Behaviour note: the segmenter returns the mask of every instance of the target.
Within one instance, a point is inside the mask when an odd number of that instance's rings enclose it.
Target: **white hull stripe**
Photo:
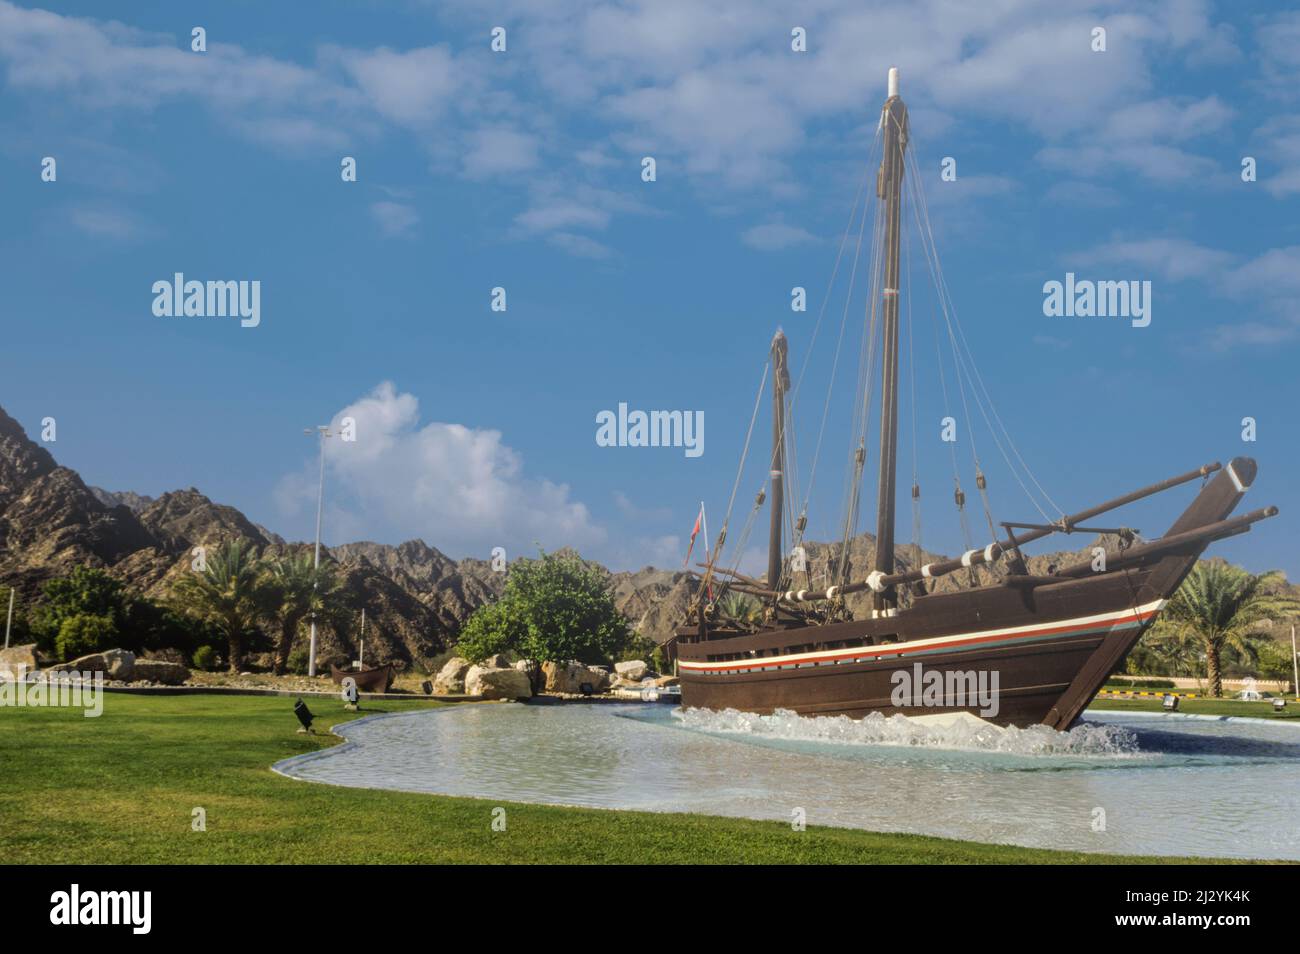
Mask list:
[[[1165,606],[1166,600],[1158,600],[1136,608],[1045,623],[1041,622],[1014,627],[954,634],[899,643],[776,656],[713,662],[678,660],[679,669],[696,672],[724,672],[728,671],[779,668],[806,663],[861,658],[873,661],[886,657],[907,656],[960,648],[970,644],[972,649],[994,644],[1077,635],[1085,632],[1129,628],[1145,624]]]

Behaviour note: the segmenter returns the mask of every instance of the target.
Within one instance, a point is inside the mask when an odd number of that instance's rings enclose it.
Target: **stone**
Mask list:
[[[130,681],[133,677],[135,657],[132,652],[119,649],[111,649],[98,653],[90,654],[50,668],[54,672],[103,672],[107,680]]]
[[[463,657],[455,656],[446,662],[433,681],[433,695],[457,695],[465,693],[465,677],[472,664]]]
[[[16,678],[20,669],[30,672],[36,671],[39,667],[35,643],[16,645],[0,651],[0,673],[9,672]]]
[[[511,663],[504,654],[494,654],[481,662],[479,665],[485,668],[492,669],[500,669],[513,668]]]
[[[531,686],[527,674],[511,668],[489,668],[479,665],[470,666],[465,678],[465,690],[466,694],[487,699],[526,699],[532,696]]]
[[[161,683],[167,685],[178,685],[184,683],[190,676],[189,669],[178,663],[153,659],[140,659],[135,661],[132,681],[145,681]]]
[[[655,680],[655,685],[662,688],[679,685],[679,678],[675,676],[661,676]]]
[[[643,678],[650,668],[645,661],[639,660],[623,662],[615,663],[615,670],[621,678],[633,681],[638,681]]]
[[[527,672],[529,668],[529,664],[528,660],[518,660],[513,664],[512,668],[523,672]]]
[[[582,683],[589,683],[594,691],[599,692],[608,688],[610,680],[609,674],[574,661],[564,663],[545,662],[542,666],[542,671],[545,678],[546,691],[573,694],[582,693]]]

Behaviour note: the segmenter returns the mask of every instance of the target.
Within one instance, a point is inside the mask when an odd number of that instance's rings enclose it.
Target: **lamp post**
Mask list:
[[[317,509],[314,565],[313,592],[316,588],[319,568],[321,541],[321,527],[323,499],[324,455],[324,440],[332,435],[327,425],[318,425],[314,430],[310,428],[304,429],[304,434],[310,436],[317,433],[320,447],[319,454],[318,505]],[[314,605],[311,614],[308,675],[314,677],[316,673],[317,635],[315,609]]]
[[[1298,702],[1300,700],[1300,657],[1297,657],[1296,646],[1296,628],[1294,623],[1291,627],[1291,632],[1293,671],[1293,694]]]
[[[9,649],[9,630],[13,628],[13,587],[9,586],[9,617],[4,622],[4,645],[5,649]],[[1291,649],[1295,651],[1296,631],[1295,626],[1291,626]]]

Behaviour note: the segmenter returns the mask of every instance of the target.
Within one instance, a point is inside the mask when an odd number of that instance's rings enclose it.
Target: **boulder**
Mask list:
[[[472,664],[463,657],[456,656],[449,659],[433,680],[433,693],[437,695],[456,695],[465,693],[465,677]]]
[[[513,668],[512,664],[504,654],[495,654],[482,661],[479,665],[485,668],[492,669],[500,669]]]
[[[190,676],[189,669],[178,663],[163,660],[151,659],[141,659],[135,661],[132,681],[147,681],[161,683],[167,685],[178,685],[184,683]]]
[[[465,678],[465,692],[470,695],[488,699],[520,699],[529,698],[532,694],[528,675],[513,668],[489,668],[479,665],[470,666]]]
[[[54,672],[103,672],[107,680],[129,681],[134,677],[135,657],[132,652],[119,649],[111,649],[98,653],[90,654],[50,668]]]
[[[11,646],[7,649],[0,650],[0,673],[9,672],[16,678],[20,669],[31,673],[39,668],[39,664],[36,654],[36,643],[31,643]]]
[[[516,661],[511,668],[524,672],[527,672],[529,668],[529,661],[525,659]]]
[[[644,677],[649,670],[649,666],[645,661],[639,660],[622,662],[615,663],[615,670],[619,677],[632,681],[638,681]]]
[[[662,688],[679,685],[679,678],[675,676],[661,676],[655,680],[655,685]]]
[[[574,694],[581,693],[583,683],[589,683],[593,690],[599,692],[608,688],[610,680],[609,673],[587,667],[575,661],[565,663],[545,662],[542,666],[542,671],[545,678],[545,687],[547,691]]]

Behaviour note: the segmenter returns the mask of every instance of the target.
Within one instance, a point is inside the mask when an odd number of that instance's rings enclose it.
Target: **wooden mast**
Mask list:
[[[906,108],[899,95],[899,76],[897,68],[890,68],[888,80],[888,98],[882,110],[883,150],[877,185],[878,197],[885,202],[886,226],[884,255],[882,393],[875,571],[887,577],[894,572],[894,548],[895,492],[898,410],[899,320],[899,262],[901,198],[904,170],[904,153],[908,137],[908,121]],[[893,609],[897,601],[894,587],[890,586],[874,594],[873,605],[877,613]]]
[[[770,514],[769,552],[767,578],[768,588],[774,591],[780,590],[783,560],[782,547],[784,443],[784,413],[785,393],[789,386],[789,377],[787,363],[787,341],[782,331],[778,330],[772,341],[771,354],[773,373],[773,434],[770,477],[771,489],[769,504]]]

